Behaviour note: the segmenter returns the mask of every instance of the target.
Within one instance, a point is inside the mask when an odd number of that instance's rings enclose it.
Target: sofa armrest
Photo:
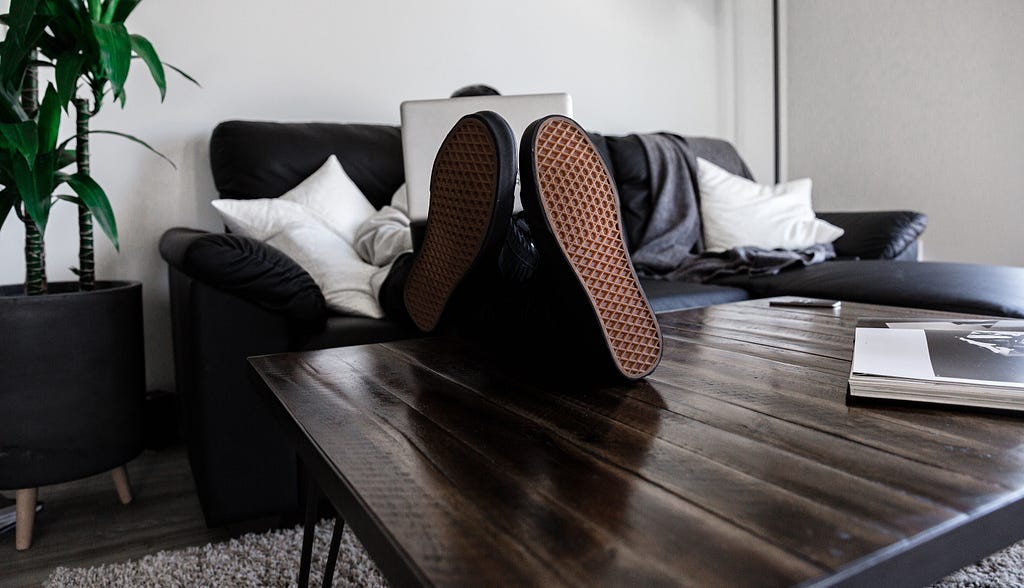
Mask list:
[[[261,401],[249,378],[250,368],[246,357],[283,352],[290,350],[291,324],[286,317],[195,279],[170,266],[168,270],[170,293],[176,388],[181,400],[184,432],[192,474],[206,521],[209,526],[219,526],[298,510],[298,478],[294,453],[283,432],[279,430],[267,403]]]
[[[818,213],[817,217],[844,229],[845,233],[833,243],[838,257],[856,257],[864,259],[889,259],[904,258],[907,251],[916,246],[916,242],[927,226],[927,216],[914,211],[874,211],[870,212],[846,212]]]
[[[315,331],[323,328],[327,314],[326,302],[320,289],[305,270],[280,251],[259,241],[238,235],[213,233],[191,229],[173,228],[164,233],[159,244],[161,256],[172,267],[196,280],[249,301],[267,310],[281,314],[301,330]]]

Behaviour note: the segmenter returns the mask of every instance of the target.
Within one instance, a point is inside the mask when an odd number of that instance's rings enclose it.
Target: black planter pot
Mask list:
[[[50,283],[50,295],[24,297],[21,285],[0,287],[0,332],[4,344],[0,350],[0,489],[32,488],[71,480],[110,470],[136,457],[143,448],[143,416],[145,385],[141,284],[137,282],[98,282],[95,292],[78,292],[76,283]]]

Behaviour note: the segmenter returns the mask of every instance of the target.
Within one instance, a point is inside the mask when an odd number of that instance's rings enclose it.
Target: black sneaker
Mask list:
[[[520,149],[522,202],[540,253],[540,262],[555,283],[567,314],[583,317],[581,336],[598,338],[598,347],[607,351],[617,372],[629,379],[640,379],[652,372],[661,360],[662,336],[657,319],[641,287],[624,243],[617,189],[604,161],[584,130],[574,120],[554,114],[534,122],[525,130]]]
[[[515,137],[506,121],[495,112],[483,111],[463,117],[456,123],[443,142],[435,159],[431,178],[428,216],[422,248],[418,251],[404,289],[404,300],[409,316],[420,330],[430,332],[437,328],[455,292],[470,272],[495,253],[506,235],[513,205],[516,174]]]

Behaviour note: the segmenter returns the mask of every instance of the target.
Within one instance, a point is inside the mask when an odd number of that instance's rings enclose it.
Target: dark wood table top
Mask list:
[[[1024,537],[1024,416],[928,407],[845,403],[857,316],[936,316],[942,313],[847,303],[840,310],[779,308],[758,300],[659,315],[667,342],[663,362],[647,381],[598,386],[549,381],[520,362],[497,360],[478,344],[447,337],[252,358],[275,411],[310,470],[393,584],[778,586],[787,585],[922,585]]]

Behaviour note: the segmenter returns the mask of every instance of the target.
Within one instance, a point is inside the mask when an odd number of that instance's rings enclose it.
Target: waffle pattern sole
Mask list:
[[[630,378],[640,378],[652,372],[661,359],[662,338],[658,322],[642,290],[628,255],[622,235],[617,193],[603,160],[583,131],[571,120],[555,117],[544,121],[535,134],[534,161],[538,195],[552,233],[587,294],[600,323],[609,349],[622,374]]]
[[[405,286],[404,299],[409,315],[419,329],[428,332],[436,329],[447,304],[483,249],[496,204],[498,173],[497,153],[494,138],[482,122],[472,119],[464,119],[452,130],[438,151],[432,172],[427,227],[421,251],[411,270]]]

